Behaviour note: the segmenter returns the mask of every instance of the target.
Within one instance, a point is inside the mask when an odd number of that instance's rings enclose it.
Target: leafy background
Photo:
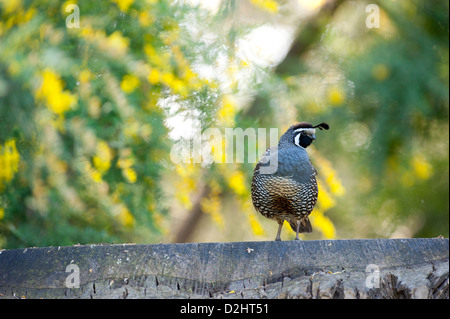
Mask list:
[[[180,1],[136,0],[62,1],[0,0],[0,248],[122,242],[144,243],[206,241],[274,240],[277,225],[256,213],[250,200],[250,186],[254,163],[220,163],[220,153],[211,142],[203,144],[217,162],[175,163],[170,156],[175,143],[192,142],[193,135],[207,128],[217,128],[223,135],[225,128],[277,128],[280,136],[292,124],[299,121],[330,123],[330,131],[318,131],[318,140],[308,149],[313,163],[319,172],[319,203],[311,216],[314,232],[303,239],[339,238],[448,237],[449,100],[448,77],[449,48],[448,1],[297,1],[252,0]],[[380,8],[380,28],[366,28],[366,7],[374,2]],[[67,28],[66,21],[73,23],[73,10],[66,10],[70,4],[76,4],[80,11],[79,28]],[[285,226],[282,236],[285,240],[293,239],[295,234]]]

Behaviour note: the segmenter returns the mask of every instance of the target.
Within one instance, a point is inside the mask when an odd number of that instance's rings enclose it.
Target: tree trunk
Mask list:
[[[449,240],[441,238],[427,239],[318,240],[314,241],[200,243],[140,245],[129,244],[31,248],[0,251],[0,298],[445,298],[449,299]]]

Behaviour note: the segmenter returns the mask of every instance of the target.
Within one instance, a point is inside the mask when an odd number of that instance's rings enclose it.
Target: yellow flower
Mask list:
[[[80,83],[85,84],[89,82],[92,77],[92,73],[87,69],[83,70],[82,70],[79,75],[79,79]]]
[[[261,236],[265,234],[264,230],[262,226],[259,222],[255,214],[249,214],[248,216],[248,220],[253,233],[254,234],[257,236]]]
[[[148,80],[151,84],[155,85],[156,84],[160,81],[160,73],[154,67],[150,72],[149,77],[148,75]]]
[[[117,166],[122,169],[131,167],[134,163],[134,160],[131,158],[120,158],[117,163]]]
[[[432,167],[428,162],[423,155],[417,154],[411,159],[411,165],[416,176],[421,179],[425,180],[430,178],[433,172],[433,168]]]
[[[162,62],[160,57],[157,53],[154,47],[147,43],[144,46],[144,52],[148,58],[154,65],[161,66],[160,64],[162,64],[159,62]]]
[[[13,139],[11,140],[7,140],[2,146],[0,143],[0,193],[4,188],[6,183],[10,182],[13,178],[19,167],[20,156],[17,150],[15,140]]]
[[[147,11],[144,11],[139,13],[138,20],[141,25],[141,26],[146,27],[150,26],[154,21],[155,19],[156,18]]]
[[[127,227],[132,226],[134,222],[134,218],[132,214],[131,214],[129,210],[125,205],[121,204],[120,211],[118,215],[118,218],[122,225],[126,226]]]
[[[252,3],[256,6],[262,9],[271,13],[277,13],[279,9],[278,4],[276,1],[272,0],[251,0]]]
[[[67,6],[73,4],[77,5],[78,0],[69,0],[65,1],[61,7],[61,11],[63,15],[67,15],[68,13],[66,11]]]
[[[330,219],[323,214],[323,211],[319,210],[315,210],[309,217],[314,228],[318,229],[323,235],[326,239],[331,239],[335,238],[336,234],[336,231],[334,226]]]
[[[334,198],[329,194],[323,186],[319,178],[317,181],[319,193],[318,194],[318,201],[317,205],[323,210],[325,211],[335,206],[336,202]]]
[[[174,78],[171,87],[173,89],[174,93],[179,94],[183,97],[186,97],[188,94],[188,90],[186,84],[181,80],[177,78]]]
[[[166,72],[164,74],[163,72],[161,79],[163,83],[172,88],[175,77],[172,73]]]
[[[136,76],[132,75],[125,75],[122,80],[120,85],[122,90],[126,93],[131,93],[139,86],[140,82],[138,78]]]
[[[111,161],[113,157],[113,153],[112,151],[106,142],[102,141],[100,141],[97,145],[97,149],[96,154],[93,158],[93,162],[99,173],[103,175],[106,171],[108,171],[111,165]]]
[[[86,26],[82,26],[80,35],[85,39],[88,40],[93,40],[95,37],[97,33],[90,25],[84,25]]]
[[[234,118],[237,110],[237,106],[235,102],[231,96],[225,96],[222,100],[222,106],[220,110],[218,112],[218,120],[221,124],[230,126],[234,126]]]
[[[5,213],[4,212],[4,208],[2,207],[0,207],[0,220],[4,218]]]
[[[245,179],[243,173],[239,171],[235,171],[237,172],[232,173],[228,180],[228,183],[231,189],[238,195],[245,195],[247,191],[246,187]]]
[[[51,110],[55,113],[58,114],[62,114],[67,111],[71,108],[71,106],[75,104],[76,100],[75,96],[68,92],[68,91],[64,91],[59,94],[52,95],[47,97],[48,105]]]
[[[131,152],[131,149],[124,149],[126,150],[122,150],[122,154],[117,162],[117,167],[121,168],[122,170],[122,174],[126,180],[130,183],[135,183],[137,179],[137,175],[136,171],[131,167],[134,163],[134,159]]]
[[[342,88],[335,86],[334,86],[330,88],[327,93],[327,98],[329,103],[334,106],[339,106],[343,104],[346,98],[345,92],[342,89]]]
[[[58,75],[49,69],[45,69],[41,74],[42,82],[40,87],[35,91],[35,95],[37,99],[42,101],[46,104],[47,108],[56,114],[61,115],[67,111],[75,104],[77,100],[75,96],[68,91],[63,90],[64,85],[63,82]]]
[[[263,236],[266,234],[264,229],[257,217],[249,196],[248,196],[243,197],[241,196],[237,199],[240,206],[240,212],[244,214],[246,216],[248,224],[249,224],[253,234],[257,236]]]
[[[341,196],[345,194],[345,189],[337,175],[336,171],[332,167],[331,163],[320,155],[316,150],[312,148],[311,151],[313,154],[314,162],[317,164],[317,168],[319,172],[319,177],[323,176],[325,178],[326,184],[330,190],[332,194],[337,196]]]
[[[0,0],[0,4],[6,14],[7,14],[18,11],[23,5],[22,0]]]
[[[137,175],[133,168],[131,168],[129,167],[122,170],[122,173],[126,180],[130,183],[135,183],[137,179]]]
[[[86,176],[87,176],[93,181],[96,183],[101,183],[102,181],[102,175],[94,168],[93,168],[89,162],[86,162],[85,165],[84,169]]]
[[[123,37],[120,31],[115,31],[108,37],[106,39],[104,43],[105,49],[110,50],[110,53],[115,56],[118,57],[122,56],[127,53],[129,43],[130,39]]]
[[[121,11],[123,11],[127,12],[130,6],[133,4],[134,0],[111,0],[114,2],[118,5]]]

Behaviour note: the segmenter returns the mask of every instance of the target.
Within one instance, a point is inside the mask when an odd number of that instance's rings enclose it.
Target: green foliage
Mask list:
[[[192,55],[193,42],[182,25],[186,18],[185,14],[195,15],[197,10],[161,1],[134,2],[130,1],[81,1],[74,2],[81,8],[80,28],[66,28],[66,20],[71,12],[66,12],[67,2],[54,1],[0,2],[0,38],[0,145],[14,140],[21,161],[13,179],[1,180],[0,246],[7,247],[122,241],[149,242],[161,236],[161,221],[167,210],[167,205],[161,201],[162,194],[159,185],[162,171],[169,161],[170,143],[164,121],[166,117],[164,109],[157,104],[169,96],[200,110],[210,118],[205,97],[213,96],[211,85],[200,79],[191,69],[185,57],[185,51]],[[0,170],[7,172],[15,163],[9,161]]]

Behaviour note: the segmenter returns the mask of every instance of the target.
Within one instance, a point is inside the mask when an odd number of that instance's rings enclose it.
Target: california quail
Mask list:
[[[312,229],[308,216],[316,204],[318,196],[318,189],[316,179],[317,172],[310,162],[306,149],[315,138],[315,128],[328,130],[329,126],[326,122],[315,126],[305,122],[301,122],[292,126],[281,136],[278,146],[269,148],[256,165],[252,181],[251,191],[252,199],[255,209],[267,218],[276,220],[279,224],[276,241],[281,240],[281,228],[285,219],[296,233],[296,241],[300,233],[305,232],[310,233]]]

